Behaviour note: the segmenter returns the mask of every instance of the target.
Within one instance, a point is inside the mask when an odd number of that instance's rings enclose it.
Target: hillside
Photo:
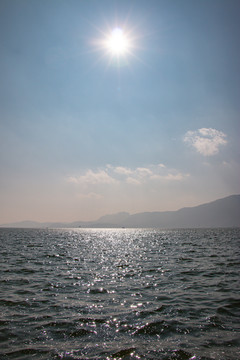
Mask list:
[[[26,221],[8,224],[2,224],[1,227],[41,228],[45,227],[54,228],[86,227],[90,228],[105,227],[128,227],[165,228],[190,228],[225,227],[240,227],[240,195],[232,195],[212,202],[193,207],[182,208],[176,211],[158,212],[144,212],[131,215],[125,211],[117,214],[107,215],[103,216],[97,220],[92,222],[86,222],[78,221],[70,223],[56,223],[51,222],[43,223],[30,221]]]

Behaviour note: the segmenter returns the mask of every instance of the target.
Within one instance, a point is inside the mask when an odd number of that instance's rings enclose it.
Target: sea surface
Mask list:
[[[177,230],[127,229],[6,229],[0,228],[0,360],[42,359],[46,360],[95,359],[151,359],[174,360],[207,360],[211,359],[234,360],[240,359],[240,229],[183,229]]]

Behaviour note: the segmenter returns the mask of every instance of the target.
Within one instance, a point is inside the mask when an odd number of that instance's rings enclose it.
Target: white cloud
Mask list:
[[[151,170],[148,168],[142,168],[140,167],[135,170],[135,174],[140,177],[147,177],[152,175],[153,174],[152,170]]]
[[[194,147],[199,153],[205,156],[209,156],[216,155],[219,151],[219,147],[222,145],[227,145],[226,134],[218,130],[211,128],[202,128],[195,131],[188,131],[185,135],[184,140],[187,144],[188,143]]]
[[[67,179],[67,182],[75,184],[78,184],[78,182],[77,178],[73,176],[69,176]]]
[[[72,176],[68,178],[68,182],[78,185],[84,185],[85,188],[91,186],[91,190],[94,185],[102,184],[109,185],[125,184],[134,185],[141,185],[149,183],[153,180],[156,184],[156,181],[181,181],[185,179],[189,174],[183,174],[174,169],[168,169],[164,164],[159,164],[157,165],[150,165],[146,167],[129,168],[121,166],[113,167],[115,166],[108,165],[103,169],[99,169],[95,171],[90,169],[86,171],[83,175],[77,176]]]
[[[131,169],[124,167],[119,166],[114,168],[113,168],[115,173],[121,174],[124,175],[128,175],[132,174],[133,171]]]
[[[68,180],[70,182],[78,184],[112,184],[116,183],[116,179],[115,179],[108,174],[107,170],[99,170],[95,172],[90,169],[89,168],[85,174],[77,177],[69,177]]]

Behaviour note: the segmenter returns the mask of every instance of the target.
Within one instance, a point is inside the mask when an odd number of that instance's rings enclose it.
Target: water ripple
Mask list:
[[[64,229],[60,230],[0,229],[1,248],[0,253],[2,261],[0,275],[0,358],[4,360],[20,360],[37,359],[41,360],[100,359],[221,360],[235,360],[240,358],[239,322],[240,314],[239,277],[240,229],[157,230],[141,229]]]

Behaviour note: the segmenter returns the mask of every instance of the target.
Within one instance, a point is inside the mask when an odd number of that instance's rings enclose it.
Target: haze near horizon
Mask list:
[[[1,0],[0,9],[1,66],[0,101],[1,114],[0,121],[0,223],[5,223],[26,220],[41,221],[57,221],[94,220],[104,215],[125,211],[132,213],[175,210],[188,206],[194,206],[231,195],[240,193],[240,151],[239,147],[240,79],[239,71],[240,55],[239,41],[240,25],[238,17],[240,6],[239,1],[227,0],[198,1],[194,0],[170,1],[166,0],[98,1],[57,0],[36,2],[31,1]]]

